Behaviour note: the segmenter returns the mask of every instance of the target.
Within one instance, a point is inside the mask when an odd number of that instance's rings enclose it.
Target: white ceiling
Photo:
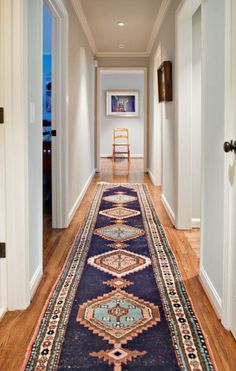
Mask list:
[[[148,55],[152,46],[160,21],[168,7],[169,0],[71,0],[72,3],[80,20],[94,52],[97,55],[104,56],[124,54],[135,55]],[[125,23],[124,27],[120,27],[116,24],[121,20]],[[124,44],[124,48],[119,48],[120,44]]]

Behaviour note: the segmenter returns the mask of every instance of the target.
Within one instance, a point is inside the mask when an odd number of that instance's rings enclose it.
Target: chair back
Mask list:
[[[129,141],[129,136],[128,129],[126,128],[115,128],[117,129],[113,129],[113,140],[114,144],[121,142],[126,142],[128,145]]]

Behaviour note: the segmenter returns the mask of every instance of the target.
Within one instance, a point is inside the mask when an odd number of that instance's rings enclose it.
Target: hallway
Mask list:
[[[198,274],[198,260],[197,255],[188,240],[184,231],[177,231],[172,225],[160,200],[160,189],[152,184],[148,175],[142,172],[142,159],[132,159],[129,167],[127,160],[119,160],[114,163],[109,159],[102,159],[101,169],[101,173],[96,175],[91,184],[70,226],[67,230],[56,230],[48,232],[45,241],[44,266],[44,276],[29,308],[25,311],[8,312],[3,319],[0,325],[0,345],[1,349],[0,358],[0,371],[16,371],[20,370],[25,354],[28,345],[45,302],[63,266],[66,256],[91,203],[93,193],[95,189],[97,182],[103,181],[108,182],[145,182],[148,187],[160,220],[164,228],[176,258],[189,295],[192,301],[195,310],[204,331],[207,336],[211,348],[219,371],[234,371],[236,364],[235,341],[229,333],[225,331],[216,316],[199,281]],[[14,347],[14,357],[9,356],[10,352]]]
[[[64,265],[67,256],[88,211],[94,208],[93,199],[98,182],[119,183],[146,183],[181,272],[187,291],[220,371],[234,371],[236,367],[236,249],[236,105],[236,0],[121,0],[117,2],[109,0],[0,0],[0,264],[0,371],[19,371],[39,317]],[[113,131],[122,128],[129,134],[130,163],[123,157],[111,162]],[[132,211],[137,212],[124,233],[137,221],[148,237],[145,203],[138,195],[138,186],[133,190],[126,186],[125,194],[139,200]],[[126,204],[124,200],[113,213],[118,213],[114,223],[126,223],[121,216]],[[49,28],[53,36],[50,48],[43,49],[44,41],[49,42]],[[45,5],[50,13],[50,28],[45,21]],[[46,61],[51,61],[52,71],[45,70]],[[43,217],[43,209],[53,212]],[[168,242],[164,239],[161,246],[168,246]],[[156,234],[162,236],[161,229]]]

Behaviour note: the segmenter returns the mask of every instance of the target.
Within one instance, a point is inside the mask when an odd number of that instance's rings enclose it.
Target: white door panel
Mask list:
[[[233,147],[235,141],[236,146],[236,4],[235,0],[226,0],[226,73],[226,92],[225,141],[225,197],[225,234],[224,257],[224,274],[223,311],[222,322],[226,329],[231,331],[236,339],[236,154]]]
[[[233,256],[232,259],[233,263],[232,276],[232,288],[233,286],[231,313],[231,331],[236,339],[236,153],[232,152],[230,155],[230,162],[228,172],[229,181],[231,190],[231,209],[230,214],[231,240]],[[231,136],[229,139],[236,141],[236,5],[235,1],[232,1],[232,35],[233,33],[232,42],[232,68],[233,96],[232,109],[233,111],[231,127]]]

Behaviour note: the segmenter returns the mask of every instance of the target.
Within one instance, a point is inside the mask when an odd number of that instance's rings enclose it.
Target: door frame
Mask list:
[[[234,265],[234,251],[236,243],[233,231],[232,214],[233,216],[233,190],[230,184],[228,174],[230,163],[234,160],[235,162],[235,153],[229,153],[225,155],[224,165],[225,169],[224,180],[224,235],[223,258],[223,289],[222,312],[222,324],[227,330],[231,329],[233,314],[233,293],[235,276]],[[225,59],[225,121],[224,125],[225,129],[225,140],[229,141],[236,138],[232,138],[233,129],[236,124],[235,119],[235,112],[234,108],[236,96],[236,75],[235,71],[236,55],[236,50],[233,46],[236,42],[236,28],[233,26],[236,14],[236,6],[233,11],[233,0],[226,0],[226,7],[225,22],[226,26]]]
[[[109,71],[107,70],[116,71],[144,71],[144,172],[147,172],[147,68],[145,67],[97,67],[96,90],[96,172],[100,172],[101,168],[100,153],[101,117],[101,103],[100,105],[101,97],[101,75],[102,71]]]
[[[192,16],[202,4],[202,0],[183,0],[180,4],[176,12],[176,62],[176,85],[175,89],[176,109],[176,133],[177,143],[176,147],[177,169],[177,195],[175,225],[177,229],[192,229],[193,224],[192,217],[192,163],[191,159],[192,143],[191,131],[192,113]],[[202,134],[203,132],[203,112],[201,119],[202,125]],[[202,87],[203,83],[204,70],[202,71]],[[205,36],[202,31],[202,38]],[[202,144],[203,142],[203,134],[202,135]],[[203,201],[203,193],[201,197]],[[201,168],[201,174],[203,173]]]
[[[5,124],[1,124],[0,127],[2,137],[1,138],[2,141],[0,145],[1,154],[0,155],[1,166],[0,183],[0,208],[2,211],[3,217],[0,221],[0,242],[6,242],[6,177],[5,170],[6,166],[5,157]],[[5,5],[3,0],[0,0],[0,43],[1,47],[0,56],[0,82],[1,80],[0,91],[1,89],[0,96],[2,100],[0,102],[0,106],[5,107],[5,92],[7,88],[7,79],[4,78],[6,65],[3,58],[7,49],[7,42],[6,37],[3,37],[6,27],[5,22],[6,22],[4,5]],[[7,309],[7,263],[6,259],[0,259],[0,318],[3,316]]]
[[[153,117],[153,127],[157,126],[157,137],[154,138],[154,141],[156,141],[156,156],[157,160],[156,165],[156,180],[154,184],[157,186],[162,186],[163,182],[163,115],[163,106],[161,102],[159,102],[158,86],[155,82],[156,82],[155,77],[157,77],[157,71],[160,66],[162,62],[162,48],[161,41],[157,48],[154,59],[154,90],[153,98],[154,102]]]
[[[69,223],[68,214],[68,42],[69,26],[68,13],[65,6],[61,0],[44,0],[44,2],[52,13],[53,20],[52,24],[52,64],[53,68],[52,81],[52,123],[56,131],[56,137],[52,137],[52,223],[52,228],[67,228]]]
[[[24,309],[29,305],[30,301],[29,262],[29,193],[28,170],[28,72],[27,54],[28,52],[27,13],[27,3],[23,0],[10,1],[6,0],[2,0],[3,4],[2,10],[3,24],[5,42],[3,44],[4,52],[4,79],[6,88],[4,93],[5,138],[6,200],[6,268],[7,273],[6,292],[7,309],[11,310],[20,309]]]

